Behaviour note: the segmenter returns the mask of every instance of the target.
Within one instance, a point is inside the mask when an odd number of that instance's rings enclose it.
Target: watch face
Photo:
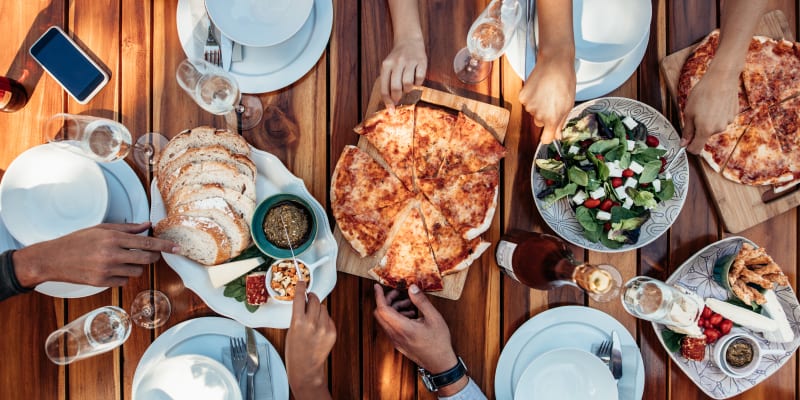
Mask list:
[[[437,389],[433,384],[433,383],[430,379],[430,377],[427,372],[428,371],[420,370],[420,375],[423,382],[428,391],[432,392],[437,390]]]

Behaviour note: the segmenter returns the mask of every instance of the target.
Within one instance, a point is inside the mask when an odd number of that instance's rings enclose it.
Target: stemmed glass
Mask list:
[[[462,48],[454,58],[453,65],[457,77],[464,83],[475,84],[485,80],[489,75],[492,69],[492,62],[502,55],[512,39],[522,15],[522,10],[518,0],[492,0],[472,25],[467,36],[467,47]]]
[[[261,101],[256,96],[242,96],[235,78],[223,69],[204,60],[187,60],[181,62],[178,67],[176,73],[177,80],[182,89],[193,98],[195,102],[208,112],[218,115],[224,115],[234,111],[240,118],[240,128],[244,130],[253,129],[261,120],[263,112]]]
[[[171,314],[171,304],[168,298],[163,292],[156,290],[144,290],[136,295],[131,305],[131,320],[138,326],[148,329],[152,329],[162,326],[168,319]]]
[[[127,340],[131,332],[130,316],[122,309],[114,306],[104,306],[81,316],[50,334],[45,343],[45,352],[50,360],[59,365],[64,365],[79,360],[110,351],[119,346]]]

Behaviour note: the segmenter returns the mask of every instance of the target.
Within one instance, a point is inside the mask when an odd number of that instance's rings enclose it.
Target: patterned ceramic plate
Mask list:
[[[794,341],[787,343],[772,343],[766,340],[759,334],[754,334],[763,349],[786,351],[782,354],[772,354],[763,356],[760,365],[753,374],[745,378],[732,378],[722,372],[711,360],[710,352],[711,347],[707,346],[706,358],[699,362],[685,359],[679,352],[669,354],[673,361],[700,389],[713,399],[725,399],[746,391],[764,380],[775,372],[788,361],[800,344],[800,305],[794,292],[790,286],[775,288],[776,294],[785,312],[794,333]],[[737,253],[743,242],[758,246],[749,240],[741,237],[730,237],[709,245],[688,259],[679,269],[674,272],[666,282],[670,284],[678,284],[694,291],[704,298],[712,297],[724,300],[728,297],[727,292],[713,280],[713,268],[718,258]],[[654,323],[653,326],[661,343],[666,347],[660,333],[666,328],[662,325]],[[741,327],[733,327],[731,334],[741,331],[750,331]]]
[[[642,247],[654,240],[667,231],[679,214],[686,199],[689,181],[689,170],[688,161],[684,152],[670,169],[675,188],[675,195],[671,200],[663,202],[651,212],[651,217],[642,227],[638,242],[634,244],[624,245],[617,249],[610,249],[600,243],[594,243],[586,239],[583,234],[583,229],[576,219],[575,214],[567,197],[547,207],[544,201],[535,196],[546,187],[545,181],[533,165],[531,169],[531,181],[535,204],[546,223],[561,237],[578,246],[600,252],[624,252]],[[679,150],[680,137],[668,120],[656,110],[645,104],[628,98],[606,97],[586,102],[576,107],[569,113],[568,120],[593,112],[615,112],[623,118],[629,116],[646,125],[649,133],[658,138],[660,143],[668,150],[665,156],[669,163]],[[540,144],[536,152],[536,158],[545,158],[547,154],[547,146]]]

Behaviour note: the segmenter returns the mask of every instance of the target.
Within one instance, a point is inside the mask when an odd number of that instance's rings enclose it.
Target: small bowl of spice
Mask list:
[[[304,262],[298,259],[296,266],[293,259],[282,259],[274,262],[269,268],[266,275],[267,285],[266,285],[270,298],[280,303],[292,303],[294,298],[296,285],[301,279],[307,282],[307,291],[311,291],[313,280],[312,276],[313,270]]]
[[[298,195],[284,193],[272,196],[262,201],[255,210],[251,224],[251,235],[256,246],[264,253],[275,259],[287,259],[293,256],[297,257],[310,247],[316,237],[317,227],[314,211],[306,201]]]
[[[713,355],[713,362],[727,375],[736,378],[743,378],[752,374],[758,366],[761,355],[761,349],[756,339],[751,335],[744,333],[732,334],[720,341],[714,346]]]

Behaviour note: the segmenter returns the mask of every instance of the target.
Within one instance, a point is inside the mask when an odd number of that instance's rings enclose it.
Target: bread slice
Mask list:
[[[163,198],[169,199],[173,193],[184,186],[200,184],[218,184],[243,194],[245,197],[256,200],[256,190],[255,183],[253,179],[239,173],[238,169],[230,164],[216,161],[202,162],[204,163],[188,164],[183,166],[176,175],[169,177],[166,182],[159,182],[158,185]]]
[[[210,198],[223,198],[231,208],[247,222],[251,221],[256,205],[255,201],[245,196],[240,192],[228,188],[216,183],[205,184],[187,185],[172,192],[172,196],[167,199],[166,204],[167,213],[171,213],[171,210],[175,210],[186,204]]]
[[[222,227],[212,219],[203,217],[194,217],[180,214],[170,216],[158,222],[154,228],[154,236],[173,241],[180,246],[180,254],[207,266],[218,264],[230,259],[230,243]]]
[[[249,246],[251,238],[249,224],[229,206],[227,202],[221,197],[214,197],[205,199],[193,201],[182,205],[173,211],[175,214],[193,217],[202,217],[211,219],[222,227],[231,244],[230,249],[231,257],[237,256]]]
[[[191,148],[206,147],[217,145],[223,146],[231,152],[235,154],[250,155],[250,148],[247,142],[239,135],[224,129],[218,129],[207,126],[202,126],[182,132],[170,140],[166,147],[161,151],[156,162],[156,168],[157,174],[171,161],[180,156],[186,151]]]
[[[163,181],[168,177],[175,174],[182,166],[193,163],[199,163],[209,161],[215,161],[231,163],[242,173],[254,179],[257,173],[256,165],[245,155],[233,153],[221,145],[215,145],[211,146],[198,148],[190,148],[166,164],[162,169],[157,171],[157,176],[159,181]]]

